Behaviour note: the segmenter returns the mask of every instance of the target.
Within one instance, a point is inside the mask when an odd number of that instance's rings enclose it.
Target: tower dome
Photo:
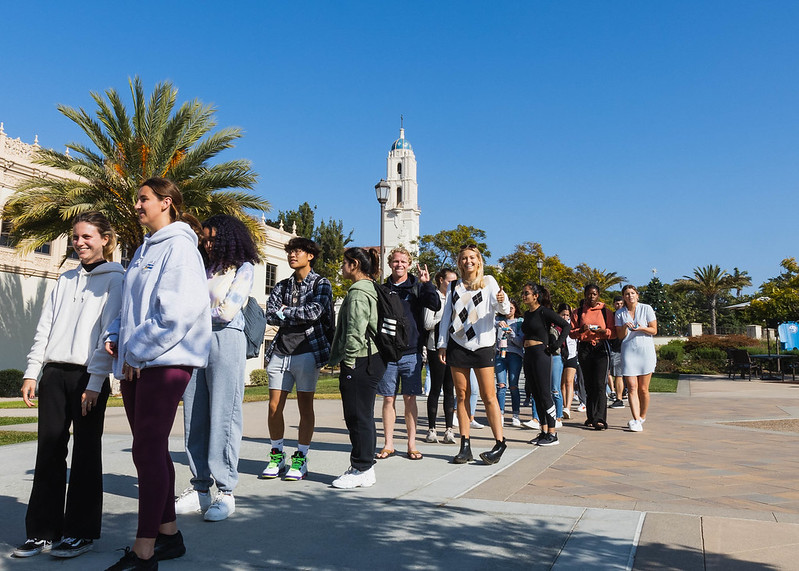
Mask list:
[[[412,147],[409,141],[405,139],[404,134],[404,128],[400,128],[400,137],[396,140],[394,142],[391,147],[390,151],[405,149],[412,150]]]

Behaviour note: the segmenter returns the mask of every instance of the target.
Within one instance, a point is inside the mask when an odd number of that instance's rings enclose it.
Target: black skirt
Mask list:
[[[484,347],[473,351],[464,348],[452,339],[450,339],[446,350],[447,366],[468,369],[493,368],[495,364],[495,350],[494,346]]]

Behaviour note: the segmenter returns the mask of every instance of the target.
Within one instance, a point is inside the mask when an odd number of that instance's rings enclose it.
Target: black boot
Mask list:
[[[480,457],[485,464],[494,464],[498,462],[503,454],[507,447],[505,438],[501,441],[497,441],[494,447],[490,451],[481,453]]]
[[[456,464],[463,464],[473,460],[473,456],[470,445],[470,438],[461,435],[461,447],[459,453],[454,457],[452,462]]]

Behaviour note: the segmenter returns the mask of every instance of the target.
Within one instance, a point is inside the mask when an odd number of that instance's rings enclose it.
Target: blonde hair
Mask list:
[[[461,275],[461,280],[464,286],[468,290],[478,290],[485,287],[484,270],[484,264],[482,256],[476,246],[466,246],[461,248],[458,257],[457,265]],[[478,266],[475,278],[471,281],[467,281],[464,276],[464,271],[462,267],[461,260],[463,253],[468,250],[475,252],[478,259]]]
[[[390,264],[393,258],[396,253],[401,253],[407,256],[410,265],[413,261],[413,257],[408,250],[401,246],[397,246],[390,251],[387,257],[387,263]]]

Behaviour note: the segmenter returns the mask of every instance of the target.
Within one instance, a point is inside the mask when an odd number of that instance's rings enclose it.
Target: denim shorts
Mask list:
[[[397,394],[410,395],[419,395],[423,394],[421,373],[422,369],[422,359],[419,353],[402,355],[399,361],[387,363],[386,371],[379,383],[378,382],[377,394],[383,396],[393,396]]]
[[[295,384],[298,392],[315,392],[320,372],[316,366],[314,354],[309,352],[296,355],[285,355],[274,352],[268,364],[267,369],[270,390],[279,390],[291,392]]]
[[[615,377],[622,376],[622,361],[620,352],[611,352],[609,362],[610,360],[610,374]]]

